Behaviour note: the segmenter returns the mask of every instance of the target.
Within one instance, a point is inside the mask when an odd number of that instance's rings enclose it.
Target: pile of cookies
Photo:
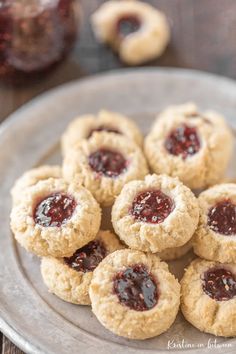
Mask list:
[[[49,291],[66,301],[80,305],[91,305],[94,313],[103,326],[118,335],[134,339],[144,339],[156,336],[167,330],[174,321],[181,305],[182,313],[189,322],[202,331],[222,336],[236,336],[236,183],[222,183],[233,149],[233,136],[223,117],[212,111],[200,112],[193,102],[169,107],[159,114],[149,133],[144,140],[139,129],[133,121],[118,113],[101,111],[96,115],[88,115],[80,117],[71,122],[61,139],[63,161],[62,166],[40,166],[27,172],[17,180],[12,189],[13,206],[11,214],[11,228],[17,241],[30,252],[42,258],[41,265],[42,277]],[[180,284],[168,268],[167,261],[183,256],[192,246],[197,257],[186,270]],[[111,207],[111,219],[114,231],[100,230],[103,207]]]

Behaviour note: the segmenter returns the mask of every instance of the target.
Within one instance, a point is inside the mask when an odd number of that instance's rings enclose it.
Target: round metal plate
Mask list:
[[[70,83],[48,92],[30,102],[12,115],[0,128],[0,218],[1,222],[0,243],[0,329],[17,345],[29,353],[63,353],[104,354],[114,352],[118,354],[167,352],[189,350],[193,353],[198,352],[205,353],[209,352],[208,346],[216,340],[222,351],[235,353],[236,345],[235,340],[214,337],[200,332],[185,321],[180,313],[173,326],[165,333],[158,337],[143,341],[133,341],[117,337],[102,327],[88,307],[71,305],[60,300],[48,292],[41,279],[39,268],[39,261],[35,256],[28,254],[16,244],[9,228],[9,216],[11,205],[9,191],[14,181],[22,172],[38,164],[60,161],[59,144],[60,136],[70,120],[80,114],[96,112],[102,108],[123,112],[133,117],[140,126],[144,133],[148,131],[156,113],[169,104],[183,103],[190,100],[196,102],[202,109],[211,108],[219,111],[225,115],[231,125],[236,124],[236,84],[231,80],[193,71],[173,69],[148,69],[123,70],[109,73]],[[184,267],[194,257],[190,252],[185,258],[170,263],[170,267],[180,278]],[[109,224],[108,210],[102,226]],[[231,170],[235,167],[235,161],[232,161]]]

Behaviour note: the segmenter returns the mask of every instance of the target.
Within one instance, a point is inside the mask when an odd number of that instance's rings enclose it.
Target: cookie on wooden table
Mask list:
[[[159,57],[164,51],[169,41],[170,35],[169,25],[164,14],[149,4],[139,1],[133,1],[129,0],[125,1],[114,1],[108,1],[101,5],[97,11],[92,16],[91,21],[95,36],[100,42],[107,43],[117,52],[121,60],[130,65],[137,65]]]

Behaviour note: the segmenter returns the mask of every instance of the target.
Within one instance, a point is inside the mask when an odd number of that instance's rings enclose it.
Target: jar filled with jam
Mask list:
[[[67,54],[74,44],[78,29],[78,5],[76,0],[0,0],[0,78],[11,77],[19,74],[30,74],[34,72],[42,71],[50,67],[61,60]]]

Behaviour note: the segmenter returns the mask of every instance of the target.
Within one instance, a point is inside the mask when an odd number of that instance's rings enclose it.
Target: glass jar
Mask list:
[[[76,37],[78,26],[78,18],[77,13],[76,0],[0,0],[0,77],[13,76],[18,73],[30,73],[44,70],[62,59],[72,47]]]

